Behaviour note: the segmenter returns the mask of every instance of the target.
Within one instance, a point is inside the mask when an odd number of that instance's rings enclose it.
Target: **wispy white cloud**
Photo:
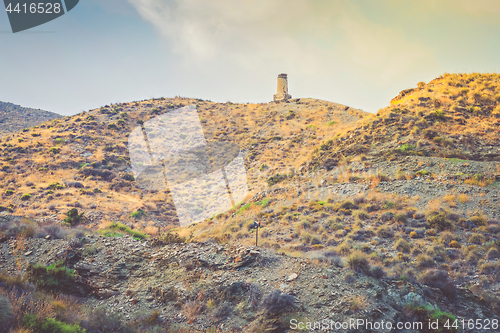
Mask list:
[[[257,71],[268,73],[283,71],[293,72],[296,82],[309,82],[309,88],[314,89],[321,95],[341,84],[339,77],[357,76],[359,81],[372,84],[388,85],[390,81],[414,72],[415,68],[432,66],[432,53],[423,46],[406,40],[398,31],[377,25],[364,17],[356,6],[347,1],[257,0],[250,1],[212,0],[129,0],[144,20],[150,22],[169,43],[176,54],[180,55],[186,68],[206,71],[211,68],[214,72],[226,66],[234,66],[245,75]]]

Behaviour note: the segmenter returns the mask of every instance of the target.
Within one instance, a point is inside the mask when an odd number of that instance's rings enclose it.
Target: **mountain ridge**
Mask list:
[[[5,102],[0,101],[0,136],[18,132],[28,127],[35,126],[47,121],[54,119],[60,118],[63,116],[52,112],[20,106],[13,103]]]

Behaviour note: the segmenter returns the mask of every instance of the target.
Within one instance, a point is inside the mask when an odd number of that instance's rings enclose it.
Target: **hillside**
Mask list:
[[[128,135],[136,127],[176,107],[196,104],[202,122],[205,136],[211,142],[231,142],[237,144],[243,152],[248,173],[250,191],[256,192],[267,188],[266,175],[286,168],[299,167],[307,158],[312,147],[355,123],[367,113],[333,103],[309,99],[283,104],[220,104],[204,101],[176,98],[119,104],[54,121],[35,127],[2,140],[0,146],[2,154],[0,180],[4,189],[2,194],[3,206],[17,214],[59,223],[63,214],[76,205],[88,211],[87,216],[92,227],[120,220],[136,222],[131,214],[139,210],[145,211],[151,223],[140,221],[141,225],[156,228],[160,222],[176,223],[176,219],[171,196],[164,192],[142,190],[133,180],[127,146]]]
[[[38,125],[47,121],[63,117],[56,113],[24,107],[14,104],[0,101],[0,137],[10,133],[16,133],[22,131],[23,129]]]
[[[93,294],[98,300],[85,299],[78,309],[106,308],[109,315],[120,312],[133,328],[145,332],[156,326],[169,327],[169,331],[207,331],[212,325],[220,330],[285,332],[291,319],[317,321],[326,318],[339,322],[355,318],[376,321],[424,321],[431,319],[499,319],[500,309],[500,224],[500,74],[448,74],[403,91],[375,115],[327,101],[301,98],[284,103],[241,104],[221,103],[188,98],[156,99],[111,105],[39,125],[0,140],[0,236],[1,246],[0,267],[8,276],[28,272],[23,279],[0,278],[2,288],[34,283],[39,290],[51,290],[44,285],[45,268],[61,260],[70,277],[62,286],[64,292],[79,296]],[[170,186],[225,165],[235,146],[242,151],[249,194],[231,208],[199,223],[181,227],[171,191],[160,188],[163,181],[152,177],[149,189],[141,188],[142,179],[135,180],[133,169],[144,165],[130,160],[129,150],[151,154],[165,135],[173,133],[176,146],[157,154],[168,154],[197,138],[196,129],[181,122],[168,129],[167,123],[176,117],[173,111],[191,105],[197,109],[204,136],[213,154],[209,159],[203,150],[186,151],[167,167],[181,168],[179,179],[166,178]],[[65,311],[56,318],[98,332],[99,323],[110,321],[117,325],[107,330],[126,331],[103,313],[88,313],[72,320]],[[147,144],[128,140],[132,132],[148,138]],[[257,248],[254,220],[261,223]],[[189,210],[194,216],[201,209],[193,203]],[[440,330],[410,330],[406,332],[436,332]],[[35,270],[28,262],[42,264]],[[462,331],[473,332],[476,328],[466,327]],[[454,328],[439,331],[456,332]]]

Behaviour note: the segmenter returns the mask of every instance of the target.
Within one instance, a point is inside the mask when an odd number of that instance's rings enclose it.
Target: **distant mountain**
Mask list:
[[[38,125],[44,122],[62,117],[61,115],[47,111],[25,107],[11,103],[0,101],[0,136],[2,136],[11,133],[16,133],[25,128]]]

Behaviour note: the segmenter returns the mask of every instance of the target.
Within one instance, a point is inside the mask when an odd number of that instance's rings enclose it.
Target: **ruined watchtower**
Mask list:
[[[292,98],[292,96],[288,94],[287,74],[280,74],[278,75],[277,86],[277,94],[275,94],[273,98],[274,102],[278,102],[285,101]]]

